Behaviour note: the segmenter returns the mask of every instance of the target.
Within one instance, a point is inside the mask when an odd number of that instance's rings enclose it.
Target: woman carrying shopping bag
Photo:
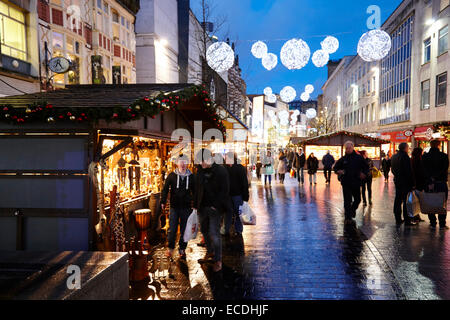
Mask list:
[[[267,151],[266,158],[265,156],[263,167],[264,165],[264,176],[265,184],[267,184],[267,180],[269,180],[269,184],[271,187],[272,177],[273,173],[274,175],[274,160],[270,151]]]
[[[279,155],[278,171],[279,179],[281,183],[284,183],[285,177],[285,175],[287,171],[287,167],[288,163],[287,158],[282,150]]]

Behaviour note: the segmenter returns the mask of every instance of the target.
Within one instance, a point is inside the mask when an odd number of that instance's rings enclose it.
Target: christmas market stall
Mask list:
[[[385,144],[389,144],[389,141],[383,140],[360,134],[346,131],[341,131],[328,134],[303,140],[299,145],[303,147],[307,158],[312,152],[320,161],[329,149],[336,161],[343,156],[345,152],[344,147],[344,143],[347,141],[352,141],[355,146],[355,150],[366,150],[369,157],[374,161],[374,165],[379,168],[380,164],[381,147]],[[319,160],[320,168],[322,168],[322,164]]]
[[[179,140],[172,141],[172,134],[175,129],[184,129],[193,134],[195,120],[202,121],[202,131],[212,128],[225,132],[225,127],[216,111],[216,107],[203,87],[184,84],[163,85],[147,84],[130,85],[78,85],[55,91],[0,98],[0,145],[5,154],[0,165],[0,250],[78,251],[83,250],[125,251],[125,245],[130,239],[139,240],[141,247],[166,227],[167,212],[160,211],[159,197],[165,177],[172,170],[174,150],[179,154],[190,142],[180,146]]]

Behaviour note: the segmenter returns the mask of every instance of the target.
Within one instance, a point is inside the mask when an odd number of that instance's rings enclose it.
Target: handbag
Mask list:
[[[446,201],[446,193],[442,192],[432,193],[422,191],[418,193],[419,200],[421,212],[424,214],[447,214]]]
[[[417,215],[421,213],[420,202],[416,191],[412,191],[408,194],[407,199],[407,203],[406,203],[408,215],[410,218],[414,218]]]
[[[197,210],[194,209],[187,221],[185,232],[183,236],[183,238],[184,242],[187,242],[196,238],[199,230],[199,224]]]
[[[292,169],[290,171],[290,177],[293,178],[295,177],[295,171],[296,170]]]

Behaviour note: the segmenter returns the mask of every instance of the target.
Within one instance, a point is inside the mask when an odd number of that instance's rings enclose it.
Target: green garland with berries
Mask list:
[[[44,103],[37,103],[24,107],[14,107],[11,105],[4,105],[0,106],[0,121],[16,124],[20,124],[36,122],[46,122],[50,123],[61,122],[91,122],[96,123],[100,120],[104,120],[110,122],[124,123],[146,117],[155,118],[157,115],[169,110],[176,110],[183,104],[191,100],[196,98],[201,101],[201,105],[217,128],[223,132],[227,131],[223,121],[217,113],[217,106],[211,99],[204,85],[190,87],[174,93],[167,93],[161,92],[157,95],[153,97],[144,97],[137,100],[125,107],[121,106],[111,107],[79,107],[75,108],[67,107],[55,107],[50,104]]]

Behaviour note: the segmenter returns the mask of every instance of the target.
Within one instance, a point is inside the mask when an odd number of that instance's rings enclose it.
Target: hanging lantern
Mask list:
[[[310,58],[311,53],[308,44],[304,41],[300,39],[291,39],[284,44],[281,50],[280,58],[284,66],[290,70],[303,68],[308,62]]]
[[[316,117],[317,115],[317,113],[315,109],[311,108],[306,111],[306,115],[308,119],[312,119]]]
[[[322,50],[328,53],[329,54],[335,53],[338,49],[339,47],[339,43],[338,39],[332,36],[327,36],[321,43]]]
[[[315,66],[319,68],[324,66],[328,63],[329,59],[329,55],[326,51],[322,50],[319,50],[315,51],[312,57],[312,61]]]
[[[302,93],[300,97],[302,101],[306,101],[305,102],[309,100],[310,99],[310,95],[308,93],[304,92],[305,93]]]
[[[271,94],[268,96],[266,96],[266,101],[270,103],[275,103],[277,102],[277,98],[275,94]]]
[[[271,87],[266,87],[264,90],[264,95],[267,96],[271,95],[273,92]]]
[[[308,84],[305,88],[305,92],[309,94],[312,94],[314,91],[314,86],[310,84]]]
[[[296,96],[296,93],[295,89],[290,86],[286,86],[281,90],[280,95],[281,99],[285,102],[288,103],[293,102]]]
[[[263,67],[270,71],[276,67],[278,63],[278,58],[275,54],[271,53],[267,53],[262,59],[262,63]]]
[[[382,59],[387,56],[391,48],[392,43],[389,34],[384,31],[378,29],[374,29],[367,32],[362,35],[359,41],[357,50],[358,54],[364,61],[369,62],[378,61]]]
[[[234,64],[234,52],[228,44],[224,42],[216,42],[209,47],[206,53],[206,58],[209,66],[215,71],[219,73],[224,72],[230,69]]]
[[[256,41],[252,46],[251,51],[254,57],[260,59],[261,59],[266,55],[268,51],[268,47],[267,46],[264,42],[260,41]]]

